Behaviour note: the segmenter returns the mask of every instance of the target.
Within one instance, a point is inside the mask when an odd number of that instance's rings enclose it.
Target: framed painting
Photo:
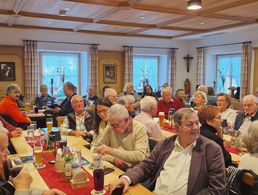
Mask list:
[[[104,77],[103,81],[104,79],[104,83],[116,83],[117,71],[116,73],[117,69],[116,71],[116,65],[114,64],[104,64],[104,71],[103,73]]]
[[[16,80],[15,75],[15,62],[0,62],[0,81],[14,81]]]

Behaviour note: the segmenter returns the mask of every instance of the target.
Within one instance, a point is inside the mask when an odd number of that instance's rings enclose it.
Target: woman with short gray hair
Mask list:
[[[208,103],[206,102],[208,102],[206,93],[205,93],[202,91],[196,91],[193,96],[194,97],[194,101],[195,105],[193,108],[193,110],[195,110],[197,112]]]
[[[247,132],[244,133],[243,138],[242,140],[247,149],[248,153],[241,157],[238,169],[244,169],[253,170],[257,175],[258,173],[258,132],[258,121],[255,121],[250,124],[248,129]]]

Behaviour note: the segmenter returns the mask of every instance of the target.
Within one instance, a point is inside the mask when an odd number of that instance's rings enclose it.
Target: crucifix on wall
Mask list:
[[[189,72],[190,60],[191,60],[194,58],[192,57],[188,54],[186,57],[183,58],[186,60],[187,70],[187,72]]]

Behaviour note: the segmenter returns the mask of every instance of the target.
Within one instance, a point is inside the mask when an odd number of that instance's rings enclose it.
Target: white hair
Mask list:
[[[12,91],[16,91],[20,92],[20,87],[16,84],[11,84],[7,86],[6,91],[6,95],[10,94]]]
[[[172,96],[172,88],[170,87],[164,87],[161,92],[161,96],[163,96],[163,94],[171,94]]]
[[[107,88],[104,93],[104,97],[111,96],[117,96],[117,91],[115,89],[111,88]]]
[[[133,104],[135,101],[135,99],[133,95],[126,95],[122,96],[119,98],[118,103],[125,106],[131,104]]]
[[[201,91],[196,91],[193,96],[194,98],[198,95],[201,95],[204,100],[204,104],[205,106],[208,102],[207,96],[205,92]]]
[[[129,118],[129,114],[127,109],[123,105],[119,104],[115,104],[113,105],[108,109],[107,114],[107,119],[108,121],[114,119],[119,119],[117,120],[121,121],[125,119],[128,119]]]
[[[132,85],[133,87],[133,83],[131,82],[129,82],[125,84],[123,90],[123,92],[127,92],[127,89],[129,85]]]
[[[197,90],[200,91],[202,91],[206,93],[207,92],[207,88],[206,85],[201,85],[199,86],[198,86]]]
[[[74,99],[78,97],[82,99],[83,101],[83,98],[79,95],[74,95],[71,99],[71,103],[73,103]]]
[[[257,101],[257,97],[253,95],[247,95],[243,97],[243,102],[246,101],[250,102],[248,101],[250,101],[254,104],[258,103]]]
[[[147,112],[153,108],[157,107],[157,101],[154,97],[150,96],[145,96],[144,98],[140,100],[140,106],[141,110]]]

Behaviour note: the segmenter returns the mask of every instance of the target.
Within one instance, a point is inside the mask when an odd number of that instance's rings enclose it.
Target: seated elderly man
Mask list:
[[[41,95],[37,97],[36,97],[35,101],[35,105],[39,108],[46,107],[48,103],[49,104],[54,104],[55,98],[48,94],[48,89],[46,85],[44,84],[43,83],[40,87],[40,91]]]
[[[109,127],[107,128],[103,138],[99,141],[98,146],[95,151],[96,152],[104,155],[104,159],[115,164],[118,167],[124,170],[130,167],[134,166],[143,160],[149,154],[148,139],[147,132],[145,126],[141,123],[130,118],[127,110],[124,106],[119,104],[116,104],[111,106],[107,113],[107,118]]]
[[[93,102],[94,106],[95,105],[99,98],[98,97],[95,93],[95,88],[93,86],[89,86],[88,90],[86,91],[88,91],[88,95],[83,96],[83,97],[86,101],[86,103],[90,101]]]
[[[104,93],[104,97],[105,97],[113,104],[114,104],[118,101],[117,100],[118,95],[116,90],[112,88],[107,88]]]
[[[218,94],[216,99],[216,103],[221,113],[221,119],[223,120],[227,120],[227,123],[231,126],[229,127],[233,127],[235,121],[236,115],[236,111],[230,108],[231,101],[231,97],[227,94],[223,93],[219,93],[221,94]]]
[[[157,144],[150,155],[146,159],[136,166],[128,171],[110,186],[112,191],[119,186],[124,186],[124,193],[128,190],[128,185],[134,185],[145,180],[149,179],[150,183],[148,188],[156,194],[168,194],[172,195],[185,194],[190,195],[201,194],[205,195],[212,194],[223,194],[225,189],[225,169],[223,156],[221,148],[214,142],[200,135],[200,131],[199,120],[196,113],[191,108],[182,108],[175,113],[174,117],[175,127],[178,133],[178,134],[161,141]]]
[[[39,194],[46,195],[64,195],[66,194],[56,189],[49,190],[37,189],[31,189],[30,186],[33,180],[31,176],[26,168],[23,168],[20,172],[16,177],[9,181],[7,181],[0,175],[0,194],[3,195],[12,195],[10,194],[19,195],[27,195],[36,194],[41,195]],[[0,133],[0,173],[3,173],[4,166],[8,153],[7,144],[8,146],[8,139],[5,133],[1,132]]]
[[[6,91],[6,95],[0,104],[0,114],[9,116],[18,126],[22,126],[25,124],[30,124],[31,122],[30,118],[25,114],[22,113],[19,108],[17,104],[20,94],[20,88],[18,85],[14,84],[9,84]],[[10,122],[9,120],[8,122]]]
[[[135,101],[132,105],[132,107],[134,110],[138,108],[139,106],[139,102],[141,98],[134,90],[134,88],[133,84],[129,82],[130,83],[127,83],[124,87],[123,91],[119,96],[132,95],[134,97]]]
[[[168,115],[168,113],[170,108],[174,108],[175,110],[176,111],[181,108],[184,107],[178,99],[173,99],[172,96],[172,88],[170,87],[166,87],[162,89],[162,99],[158,101],[158,106],[157,113],[162,112],[166,113],[165,114],[166,119]]]
[[[74,111],[74,112],[69,113],[65,118],[60,128],[60,130],[63,134],[77,136],[83,136],[89,142],[91,142],[94,134],[95,129],[93,115],[94,114],[90,113],[84,109],[84,102],[82,97],[78,95],[74,95],[71,100],[71,104]]]
[[[246,131],[248,128],[250,123],[254,121],[258,120],[258,113],[257,111],[258,109],[256,105],[257,101],[256,97],[253,95],[245,95],[243,99],[243,106],[244,112],[239,113],[236,117],[236,119],[234,125],[234,129],[242,132]]]
[[[1,115],[0,117],[0,131],[1,131],[5,132],[8,136],[8,138],[17,137],[19,137],[22,133],[22,129],[20,128],[15,127],[7,122]]]
[[[141,110],[140,114],[135,117],[134,120],[138,121],[144,124],[147,130],[148,134],[148,136],[154,138],[158,140],[160,140],[164,138],[161,132],[161,129],[159,125],[153,118],[155,115],[156,117],[157,109],[157,101],[154,97],[150,96],[145,96],[140,102],[140,106]]]
[[[60,106],[62,108],[56,107],[52,111],[60,116],[66,116],[68,113],[73,112],[73,109],[71,105],[71,98],[75,95],[76,95],[77,88],[70,82],[66,82],[63,87],[64,93],[66,97],[66,99],[62,102]]]

